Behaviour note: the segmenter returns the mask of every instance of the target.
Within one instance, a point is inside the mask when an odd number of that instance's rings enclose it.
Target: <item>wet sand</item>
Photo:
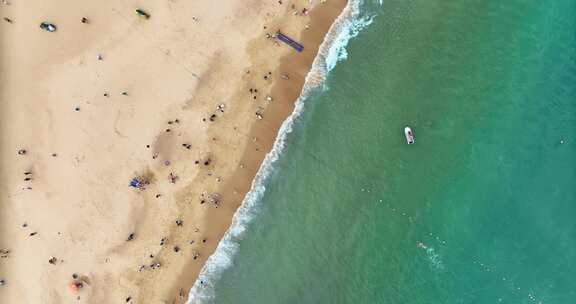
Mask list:
[[[6,281],[0,288],[0,303],[57,303],[74,301],[80,303],[178,303],[183,301],[206,260],[215,249],[247,191],[266,153],[270,150],[280,125],[291,112],[323,37],[345,4],[344,0],[315,1],[273,2],[227,0],[214,9],[212,2],[187,3],[178,1],[140,3],[109,1],[81,4],[68,0],[49,5],[43,2],[2,4],[0,15],[12,21],[1,20],[0,100],[0,248],[10,252],[0,260],[0,278]],[[279,29],[304,44],[305,52],[299,53],[265,34],[273,34]],[[55,23],[57,31],[49,34],[38,27],[43,20]],[[128,187],[133,177],[141,177],[148,182],[142,189]],[[133,13],[137,7],[151,14],[149,19],[140,18]],[[82,283],[78,292],[70,292],[66,286],[71,283]],[[311,13],[301,11],[313,7]]]

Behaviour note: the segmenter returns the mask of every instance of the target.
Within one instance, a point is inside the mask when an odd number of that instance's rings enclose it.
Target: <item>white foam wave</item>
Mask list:
[[[364,16],[360,17],[360,10],[361,0],[351,0],[334,23],[326,36],[315,61],[314,66],[309,75],[313,81],[306,84],[315,86],[323,81],[325,76],[336,66],[338,62],[347,59],[348,55],[346,47],[351,39],[355,37],[365,28],[373,22],[375,15]]]
[[[347,59],[348,55],[346,47],[348,44],[349,40],[355,37],[365,28],[373,22],[375,15],[370,16],[364,16],[360,18],[346,20],[346,25],[344,26],[344,30],[338,32],[338,35],[335,39],[334,47],[330,48],[330,51],[326,55],[325,61],[326,63],[326,71],[328,72],[332,70],[336,65],[340,61]]]
[[[304,109],[304,101],[312,89],[321,84],[328,72],[333,69],[337,62],[347,58],[346,45],[350,39],[357,36],[360,31],[372,22],[373,17],[365,18],[358,18],[361,0],[351,0],[333,24],[320,47],[319,52],[313,63],[312,69],[307,76],[302,93],[296,102],[294,111],[282,124],[272,149],[266,156],[253,182],[250,190],[234,216],[230,227],[218,245],[215,251],[207,260],[189,294],[189,304],[210,303],[214,298],[214,286],[224,271],[232,265],[234,256],[238,250],[239,242],[250,221],[254,218],[258,211],[256,207],[265,191],[265,182],[272,172],[273,165],[278,159],[284,148],[287,135],[292,132],[293,123]]]

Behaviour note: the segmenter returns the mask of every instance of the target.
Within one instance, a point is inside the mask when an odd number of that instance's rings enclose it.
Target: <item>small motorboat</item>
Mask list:
[[[404,130],[405,135],[407,143],[408,144],[414,144],[414,136],[412,131],[410,127],[406,126]]]

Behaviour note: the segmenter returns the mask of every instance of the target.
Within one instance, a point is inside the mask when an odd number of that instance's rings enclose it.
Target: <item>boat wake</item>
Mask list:
[[[250,189],[234,216],[231,225],[213,254],[209,257],[190,291],[188,303],[210,303],[214,300],[216,283],[226,269],[232,266],[234,257],[239,247],[239,243],[248,225],[258,212],[258,205],[266,189],[265,184],[273,169],[273,165],[278,159],[284,148],[287,135],[292,132],[292,128],[295,121],[303,111],[305,99],[313,89],[324,83],[327,74],[335,67],[338,62],[347,58],[346,46],[351,39],[357,36],[362,29],[372,23],[374,16],[360,17],[361,0],[350,0],[345,8],[333,24],[321,45],[319,51],[307,76],[302,92],[295,104],[294,111],[282,124],[272,149],[266,156],[253,181]]]

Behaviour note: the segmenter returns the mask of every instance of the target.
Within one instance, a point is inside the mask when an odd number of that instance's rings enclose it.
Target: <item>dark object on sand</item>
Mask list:
[[[10,250],[6,249],[0,249],[0,258],[8,258],[10,253]]]
[[[13,21],[9,18],[5,17],[2,19],[9,23],[13,23]]]
[[[130,187],[139,188],[140,188],[141,184],[141,181],[137,178],[136,177],[134,178],[130,181]]]
[[[89,23],[89,21],[86,17],[82,17],[81,20],[81,22],[85,24]]]
[[[280,32],[277,32],[276,37],[280,40],[293,48],[298,52],[302,52],[304,48],[301,44],[295,41],[289,37],[285,35]]]
[[[40,28],[49,32],[54,32],[58,29],[57,28],[54,24],[46,22],[42,22],[40,25]]]
[[[178,176],[175,174],[171,172],[169,175],[169,179],[172,184],[175,184],[178,179]]]
[[[24,155],[28,152],[24,149],[20,149],[19,151],[18,149],[18,155]]]
[[[143,18],[148,19],[150,18],[150,14],[145,11],[141,9],[136,9],[135,11],[138,16]]]
[[[150,184],[150,183],[148,179],[142,176],[137,176],[139,177],[134,177],[130,182],[129,186],[135,188],[142,190],[143,190],[146,188],[144,187]]]
[[[130,233],[126,241],[132,241],[134,239],[135,235],[134,233]]]

